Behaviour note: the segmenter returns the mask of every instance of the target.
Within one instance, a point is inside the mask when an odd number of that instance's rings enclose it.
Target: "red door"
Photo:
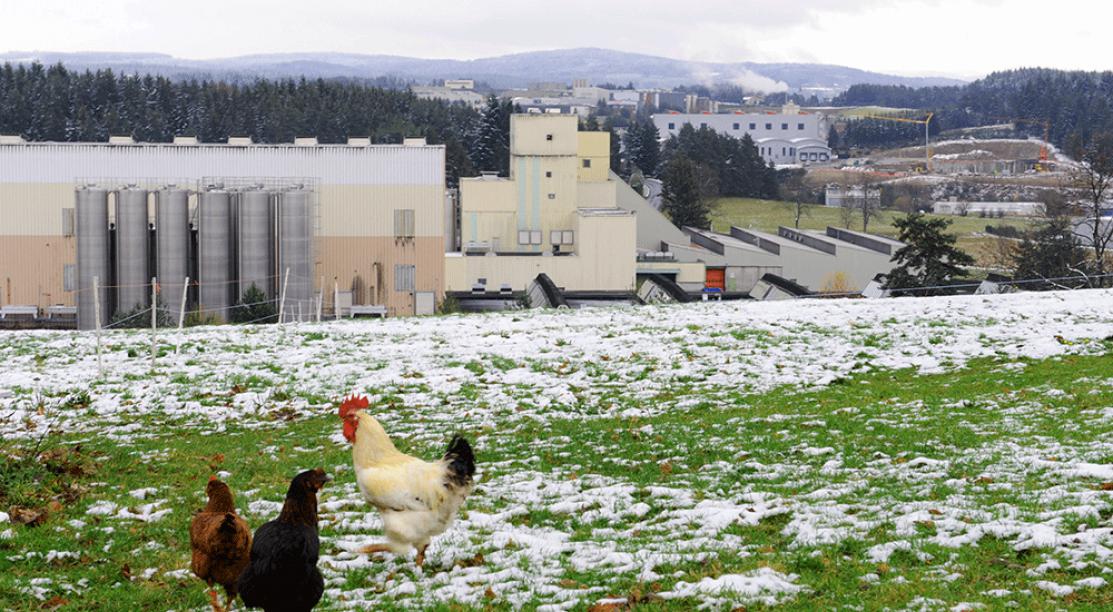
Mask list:
[[[721,268],[707,268],[705,286],[708,288],[712,288],[721,290],[725,290],[725,270]]]

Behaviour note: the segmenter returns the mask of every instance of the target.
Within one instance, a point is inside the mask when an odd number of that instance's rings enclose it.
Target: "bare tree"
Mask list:
[[[1105,276],[1107,251],[1113,239],[1113,220],[1102,215],[1108,205],[1107,199],[1113,192],[1113,134],[1103,133],[1095,136],[1088,145],[1075,144],[1075,152],[1079,165],[1072,173],[1073,186],[1081,195],[1080,207],[1083,217],[1073,225],[1073,231],[1083,244],[1093,251],[1095,278],[1091,284],[1101,287],[1109,283]]]
[[[840,221],[845,228],[849,230],[854,221],[858,208],[850,197],[845,197],[842,206],[840,207],[839,214]]]
[[[880,188],[874,178],[868,175],[864,175],[860,184],[861,194],[859,205],[862,222],[862,231],[867,232],[870,221],[874,218],[880,216]],[[871,196],[875,193],[878,195],[876,199]]]
[[[782,196],[792,210],[794,219],[794,228],[799,229],[801,218],[806,216],[810,217],[810,210],[805,202],[811,194],[804,180],[806,172],[802,167],[777,171],[778,175]]]

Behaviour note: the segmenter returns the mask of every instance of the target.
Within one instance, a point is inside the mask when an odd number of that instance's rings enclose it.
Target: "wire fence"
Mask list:
[[[162,325],[160,330],[181,332],[184,327],[185,314],[199,313],[203,315],[222,314],[235,310],[248,310],[254,307],[271,306],[273,310],[251,319],[236,322],[242,324],[254,324],[268,321],[282,324],[324,320],[323,311],[324,291],[318,291],[311,301],[315,308],[307,318],[300,311],[296,317],[284,311],[284,292],[277,297],[214,307],[199,306],[191,310],[187,309],[189,296],[183,291],[177,310],[159,301],[160,281],[155,277],[151,282],[141,285],[96,285],[96,291],[140,287],[150,288],[154,303],[139,309],[107,324],[100,324],[100,314],[108,307],[97,302],[97,319],[96,324],[98,373],[104,375],[101,331],[140,327],[130,323],[151,320],[151,368],[156,367],[158,351],[159,313],[173,321],[177,316],[177,325]],[[1063,290],[1077,290],[1104,286],[1105,279],[1113,278],[1113,273],[1096,275],[1079,274],[1070,276],[996,280],[884,289],[885,295],[902,294],[910,295],[942,291],[957,291],[980,287],[987,282],[1000,286],[1022,287],[1037,284]],[[822,293],[792,296],[799,299],[864,297],[861,291],[854,292]],[[181,283],[189,287],[199,287],[203,284],[184,277]],[[180,351],[182,334],[174,334],[175,354]],[[334,297],[333,311],[328,318],[339,318],[338,306]],[[236,280],[209,284],[227,285],[240,282]],[[288,275],[273,275],[267,279],[288,278]],[[1064,285],[1075,281],[1075,286]]]
[[[1008,286],[1049,285],[1061,290],[1073,290],[1099,288],[1104,286],[1104,279],[1113,277],[1113,273],[1095,275],[1078,275],[1058,277],[1043,277],[1024,279],[985,280],[976,282],[882,289],[890,295],[903,294],[929,293],[948,290],[976,289],[987,283],[991,283],[998,286]],[[817,293],[795,297],[801,299],[856,297],[862,296],[862,290],[853,292]],[[1081,284],[1074,287],[1061,284],[1078,280]],[[1096,281],[1098,286],[1093,286]]]

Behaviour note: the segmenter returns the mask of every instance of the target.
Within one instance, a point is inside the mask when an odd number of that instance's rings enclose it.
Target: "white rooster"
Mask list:
[[[343,399],[338,413],[343,422],[343,435],[353,446],[353,464],[359,489],[366,500],[378,509],[383,520],[387,543],[373,544],[360,549],[362,553],[390,552],[397,555],[407,554],[411,548],[417,550],[416,565],[423,566],[427,546],[432,538],[442,533],[449,527],[472,488],[475,471],[475,458],[470,444],[462,437],[453,437],[443,458],[429,462],[399,452],[379,422],[364,410],[370,405],[366,397],[353,396]]]

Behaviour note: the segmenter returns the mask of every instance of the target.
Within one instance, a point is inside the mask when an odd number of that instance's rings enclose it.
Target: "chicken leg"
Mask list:
[[[361,548],[356,551],[363,554],[371,554],[385,552],[391,552],[390,546],[386,544],[372,544]]]
[[[425,552],[428,546],[427,544],[419,548],[416,556],[415,563],[417,567],[422,567],[424,563],[425,559]]]
[[[208,592],[210,597],[210,602],[214,612],[225,612],[225,609],[220,606],[218,600],[218,595],[215,589],[210,587]]]

